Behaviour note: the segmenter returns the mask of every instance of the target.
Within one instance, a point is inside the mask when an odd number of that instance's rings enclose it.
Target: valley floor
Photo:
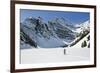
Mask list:
[[[40,48],[38,49],[22,49],[21,52],[21,64],[35,64],[39,63],[37,64],[42,63],[52,63],[67,62],[82,61],[89,61],[90,59],[90,49],[88,48],[66,48],[65,47],[66,51],[65,50],[66,54],[64,54],[64,48],[58,48],[52,49],[54,48],[48,49],[44,49]]]

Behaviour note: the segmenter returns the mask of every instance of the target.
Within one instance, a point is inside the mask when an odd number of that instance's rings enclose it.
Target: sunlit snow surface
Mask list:
[[[90,59],[90,49],[88,48],[66,48],[66,54],[64,54],[64,49],[59,48],[55,49],[46,49],[40,48],[42,49],[27,49],[21,50],[21,64],[35,64],[39,63],[37,64],[42,63],[55,63],[64,62],[68,62],[83,61],[89,61]]]

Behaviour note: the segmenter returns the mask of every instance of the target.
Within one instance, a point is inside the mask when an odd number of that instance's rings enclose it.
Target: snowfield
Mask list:
[[[32,48],[34,49],[22,49],[21,52],[21,64],[37,64],[41,63],[39,64],[44,63],[54,63],[67,62],[82,61],[89,61],[90,57],[90,49],[88,48],[65,48],[66,50],[66,54],[64,54],[64,48],[60,48],[52,49],[54,48],[49,49],[45,49],[41,48],[37,49]]]

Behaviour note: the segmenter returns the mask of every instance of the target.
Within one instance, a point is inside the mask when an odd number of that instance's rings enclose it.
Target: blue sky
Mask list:
[[[26,18],[31,16],[32,17],[40,17],[38,16],[42,17],[45,22],[47,22],[47,21],[52,19],[56,17],[60,17],[59,18],[63,17],[64,19],[69,21],[74,24],[80,24],[80,23],[90,19],[90,13],[86,12],[75,12],[61,11],[54,11],[40,10],[31,10],[25,9],[21,9],[20,12],[20,19],[22,23]]]

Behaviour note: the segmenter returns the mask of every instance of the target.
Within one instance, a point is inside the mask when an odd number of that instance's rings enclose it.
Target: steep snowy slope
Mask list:
[[[88,45],[90,44],[90,40],[89,42],[88,37],[91,35],[89,34],[87,35],[82,39],[73,46],[70,48],[82,48],[82,43],[84,43],[85,40],[86,42],[86,46],[83,47],[84,48],[89,48]]]

